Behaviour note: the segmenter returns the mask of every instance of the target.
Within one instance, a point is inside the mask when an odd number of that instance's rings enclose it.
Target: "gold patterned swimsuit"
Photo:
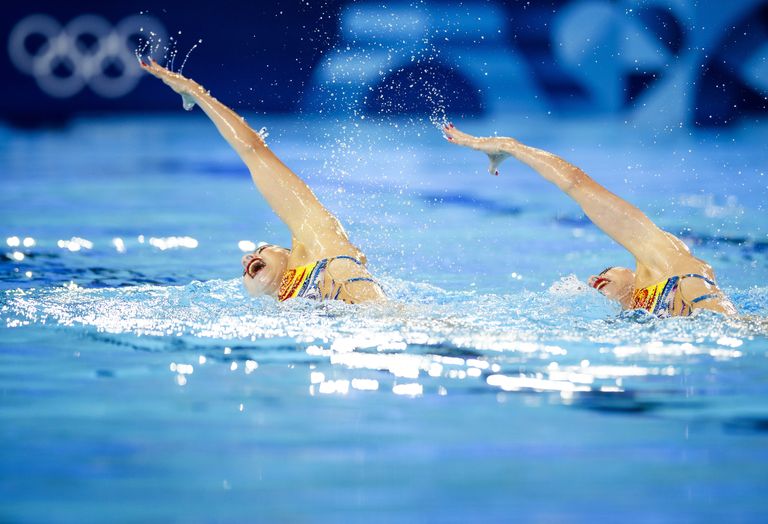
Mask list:
[[[687,316],[692,313],[692,305],[704,300],[720,296],[719,292],[704,294],[688,302],[684,300],[681,293],[679,304],[681,304],[679,312],[675,312],[675,300],[681,281],[686,278],[700,278],[712,286],[716,286],[715,282],[702,275],[690,273],[671,277],[656,284],[644,288],[636,289],[633,294],[630,309],[643,309],[655,315],[662,317],[676,315]]]
[[[354,257],[342,255],[317,261],[312,263],[287,270],[283,276],[278,293],[278,301],[299,297],[318,300],[339,299],[340,295],[346,284],[365,281],[380,285],[370,277],[356,277],[336,282],[328,273],[327,269],[329,264],[336,260],[349,260],[362,267],[362,263]],[[325,284],[330,277],[330,284],[323,286],[328,289],[324,294],[321,289],[321,282]]]

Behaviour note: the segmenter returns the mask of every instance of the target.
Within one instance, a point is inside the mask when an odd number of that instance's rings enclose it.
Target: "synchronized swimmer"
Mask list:
[[[240,116],[210,95],[201,85],[150,60],[141,64],[145,70],[161,80],[184,98],[186,105],[193,102],[201,108],[248,167],[254,183],[278,217],[286,224],[292,235],[291,249],[267,243],[242,258],[244,286],[252,296],[270,295],[281,301],[297,297],[316,299],[335,299],[350,303],[382,300],[387,297],[366,269],[366,257],[349,239],[338,219],[322,205],[307,185],[281,161],[266,145],[260,134],[247,125]]]
[[[349,303],[387,300],[383,290],[367,270],[365,256],[349,239],[338,219],[322,205],[307,185],[266,146],[260,134],[250,128],[240,116],[214,98],[199,84],[150,60],[142,65],[145,70],[161,80],[184,98],[186,106],[193,102],[202,109],[248,167],[254,183],[273,210],[289,229],[292,236],[291,249],[266,243],[242,259],[244,285],[252,296],[269,295],[281,301],[296,297],[340,300]],[[602,187],[577,167],[548,152],[525,145],[512,138],[494,137],[478,138],[462,132],[447,124],[442,131],[451,142],[486,153],[491,160],[491,172],[498,174],[497,168],[504,159],[513,157],[525,163],[576,201],[595,225],[628,250],[636,259],[636,269],[610,267],[589,279],[589,284],[607,297],[619,302],[623,309],[643,309],[657,316],[687,316],[697,309],[706,309],[730,315],[737,311],[715,283],[714,271],[707,263],[693,256],[685,244],[675,236],[660,229],[640,210]]]
[[[551,153],[525,145],[512,138],[500,137],[475,137],[460,131],[449,123],[442,131],[451,142],[483,152],[490,158],[490,173],[498,174],[497,168],[506,158],[513,157],[531,167],[546,180],[554,184],[574,200],[594,224],[633,255],[636,262],[636,269],[612,266],[589,278],[589,284],[607,297],[618,302],[624,310],[642,309],[658,316],[688,316],[695,309],[705,309],[729,315],[736,314],[736,309],[715,283],[714,271],[709,264],[693,256],[687,246],[675,236],[662,230],[637,208],[606,189],[577,167]]]

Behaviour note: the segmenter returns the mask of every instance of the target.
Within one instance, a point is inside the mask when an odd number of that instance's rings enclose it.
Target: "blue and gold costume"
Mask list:
[[[643,309],[655,315],[663,317],[674,315],[689,316],[692,312],[692,306],[697,303],[720,295],[719,292],[702,295],[686,303],[681,293],[679,311],[675,311],[675,299],[682,280],[686,278],[700,278],[712,286],[716,286],[715,282],[702,275],[690,273],[678,276],[673,276],[658,283],[644,288],[636,289],[633,294],[630,309]]]
[[[321,282],[325,282],[326,276],[330,277],[327,271],[329,264],[336,260],[349,260],[362,267],[363,263],[354,257],[342,255],[317,261],[312,263],[287,270],[283,276],[278,293],[278,300],[282,301],[298,297],[318,300],[339,299],[343,288],[349,283],[358,282],[371,282],[378,285],[376,281],[368,277],[356,277],[337,282],[332,277],[329,284],[322,286],[328,289],[325,293],[321,290]]]

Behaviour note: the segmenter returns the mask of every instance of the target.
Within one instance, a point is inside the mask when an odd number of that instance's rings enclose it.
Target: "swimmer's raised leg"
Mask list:
[[[252,296],[270,295],[282,301],[295,296],[297,291],[304,290],[309,298],[324,296],[350,302],[357,302],[386,299],[384,293],[367,272],[365,255],[350,241],[337,218],[321,204],[306,184],[277,157],[267,146],[262,135],[248,126],[243,118],[211,96],[209,92],[192,80],[150,61],[141,65],[147,72],[160,79],[182,97],[185,109],[191,109],[196,105],[200,106],[248,167],[253,181],[268,203],[290,230],[292,238],[290,249],[268,244],[242,257],[243,283]],[[329,287],[339,283],[356,283],[353,290],[340,288],[331,296]],[[320,277],[328,272],[332,262],[335,277],[327,287]],[[307,289],[293,286],[298,282],[309,282]],[[353,260],[355,265],[343,264],[344,260]],[[318,268],[317,272],[307,268]]]
[[[191,109],[193,104],[198,105],[214,123],[221,134],[239,155],[248,168],[255,184],[275,212],[289,228],[294,238],[313,252],[348,253],[352,246],[338,219],[322,205],[307,185],[268,148],[261,135],[247,124],[245,120],[215,98],[197,82],[169,70],[150,59],[149,63],[141,63],[144,70],[158,78],[183,97],[185,108]],[[364,255],[354,248],[357,257],[364,259]]]
[[[488,170],[491,175],[499,176],[499,167],[503,161],[512,156],[507,152],[503,151],[499,148],[490,148],[487,150],[480,149],[472,146],[473,140],[477,138],[462,132],[449,123],[444,125],[445,137],[448,139],[460,145],[464,145],[486,153],[489,159],[489,165]]]
[[[640,260],[653,264],[668,260],[668,250],[677,251],[684,247],[680,241],[675,242],[636,207],[612,193],[596,182],[583,171],[565,160],[549,152],[525,145],[513,138],[505,137],[476,137],[465,133],[450,124],[443,128],[444,135],[453,142],[486,153],[490,158],[513,157],[530,166],[545,179],[554,184],[578,203],[589,218],[606,233],[627,249]]]
[[[692,256],[686,245],[675,236],[660,229],[638,208],[606,189],[577,167],[552,153],[523,144],[514,138],[502,137],[475,137],[459,130],[450,123],[443,127],[444,136],[451,142],[483,152],[491,158],[491,172],[496,175],[498,164],[506,158],[513,157],[530,166],[545,179],[554,184],[579,204],[582,209],[592,222],[631,253],[637,261],[636,282],[641,282],[641,288],[670,276],[692,273],[708,275],[708,279],[692,278],[686,280],[686,290],[694,297],[713,296],[717,293],[718,298],[702,301],[702,307],[727,314],[735,314],[735,308],[715,286],[706,283],[713,280],[714,273],[711,267],[703,261]]]

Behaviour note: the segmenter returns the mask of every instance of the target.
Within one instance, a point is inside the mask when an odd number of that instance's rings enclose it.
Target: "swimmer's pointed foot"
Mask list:
[[[446,122],[443,126],[442,131],[445,138],[451,142],[483,152],[489,157],[490,164],[488,169],[491,174],[498,176],[499,172],[498,168],[503,161],[512,155],[502,150],[504,138],[496,137],[476,137],[463,132],[458,129],[450,122]]]
[[[199,87],[197,83],[189,79],[178,73],[173,72],[158,64],[153,58],[149,57],[147,63],[142,62],[142,67],[150,74],[161,80],[177,93],[191,97],[195,90]]]
[[[474,149],[480,149],[477,146],[477,138],[460,131],[450,122],[446,122],[442,127],[442,131],[445,138],[457,144],[473,148]]]

